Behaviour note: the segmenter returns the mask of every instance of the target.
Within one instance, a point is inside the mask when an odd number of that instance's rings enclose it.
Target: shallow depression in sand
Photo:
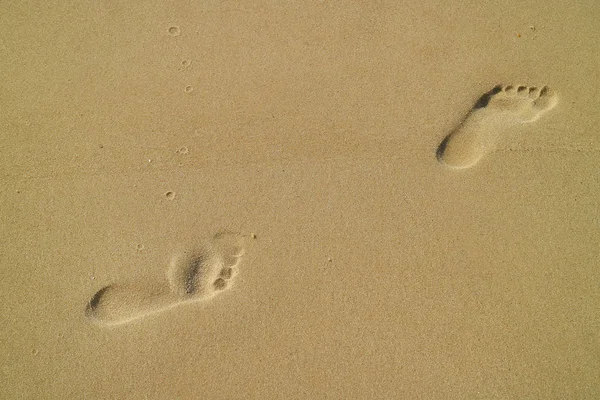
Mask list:
[[[244,252],[243,239],[240,234],[229,232],[220,232],[204,242],[188,248],[174,255],[168,268],[166,282],[138,282],[126,284],[113,284],[105,286],[93,295],[86,306],[85,314],[88,319],[100,325],[119,325],[149,316],[178,306],[183,303],[205,301],[230,287]]]
[[[462,169],[475,165],[484,155],[493,150],[502,134],[519,125],[536,121],[546,112],[555,107],[558,101],[558,97],[554,91],[546,86],[541,88],[518,85],[498,85],[482,96],[475,104],[458,127],[444,138],[437,149],[437,157],[440,162],[451,168]]]

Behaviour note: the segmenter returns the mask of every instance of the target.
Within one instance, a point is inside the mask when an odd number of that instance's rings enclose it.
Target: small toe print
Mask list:
[[[524,96],[528,94],[528,88],[525,86],[519,86],[517,89],[517,94]]]
[[[233,275],[233,268],[227,268],[227,267],[220,270],[219,276],[224,279],[227,280],[231,279]]]
[[[529,89],[529,96],[531,99],[535,99],[535,98],[539,97],[539,89],[536,87],[532,87],[530,88]]]
[[[218,278],[218,280],[217,278],[213,284],[214,288],[214,289],[219,291],[225,289],[227,286],[227,282],[226,280],[222,278]]]
[[[539,97],[545,97],[550,95],[551,94],[551,90],[546,86],[544,86],[540,91]]]

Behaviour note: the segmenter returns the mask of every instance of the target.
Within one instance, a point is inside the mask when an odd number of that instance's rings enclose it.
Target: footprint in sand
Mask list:
[[[462,123],[443,140],[437,149],[437,157],[440,162],[450,167],[459,169],[471,167],[475,164],[487,153],[494,149],[499,138],[505,130],[511,129],[518,125],[535,121],[543,114],[553,108],[558,103],[558,98],[555,92],[546,86],[541,88],[522,86],[504,86],[498,85],[481,97],[475,104]]]
[[[173,257],[167,272],[167,282],[145,282],[109,285],[99,290],[90,300],[85,311],[87,318],[100,325],[119,325],[179,306],[184,303],[204,301],[230,287],[244,251],[242,235],[229,232],[220,232],[202,244],[185,250]]]

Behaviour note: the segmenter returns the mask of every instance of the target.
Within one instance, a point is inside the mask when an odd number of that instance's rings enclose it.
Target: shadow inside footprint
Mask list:
[[[497,94],[498,93],[502,90],[502,86],[501,85],[497,85],[489,91],[482,95],[477,101],[472,108],[473,110],[486,107],[489,103],[489,102],[493,95]]]

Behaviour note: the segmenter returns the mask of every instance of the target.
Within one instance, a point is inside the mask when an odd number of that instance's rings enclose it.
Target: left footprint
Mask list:
[[[119,325],[179,306],[183,303],[204,301],[230,287],[244,252],[243,238],[240,234],[228,232],[219,232],[200,246],[186,250],[172,259],[168,272],[168,282],[143,282],[127,284],[115,284],[106,286],[98,291],[88,302],[85,312],[86,317],[99,325]]]

